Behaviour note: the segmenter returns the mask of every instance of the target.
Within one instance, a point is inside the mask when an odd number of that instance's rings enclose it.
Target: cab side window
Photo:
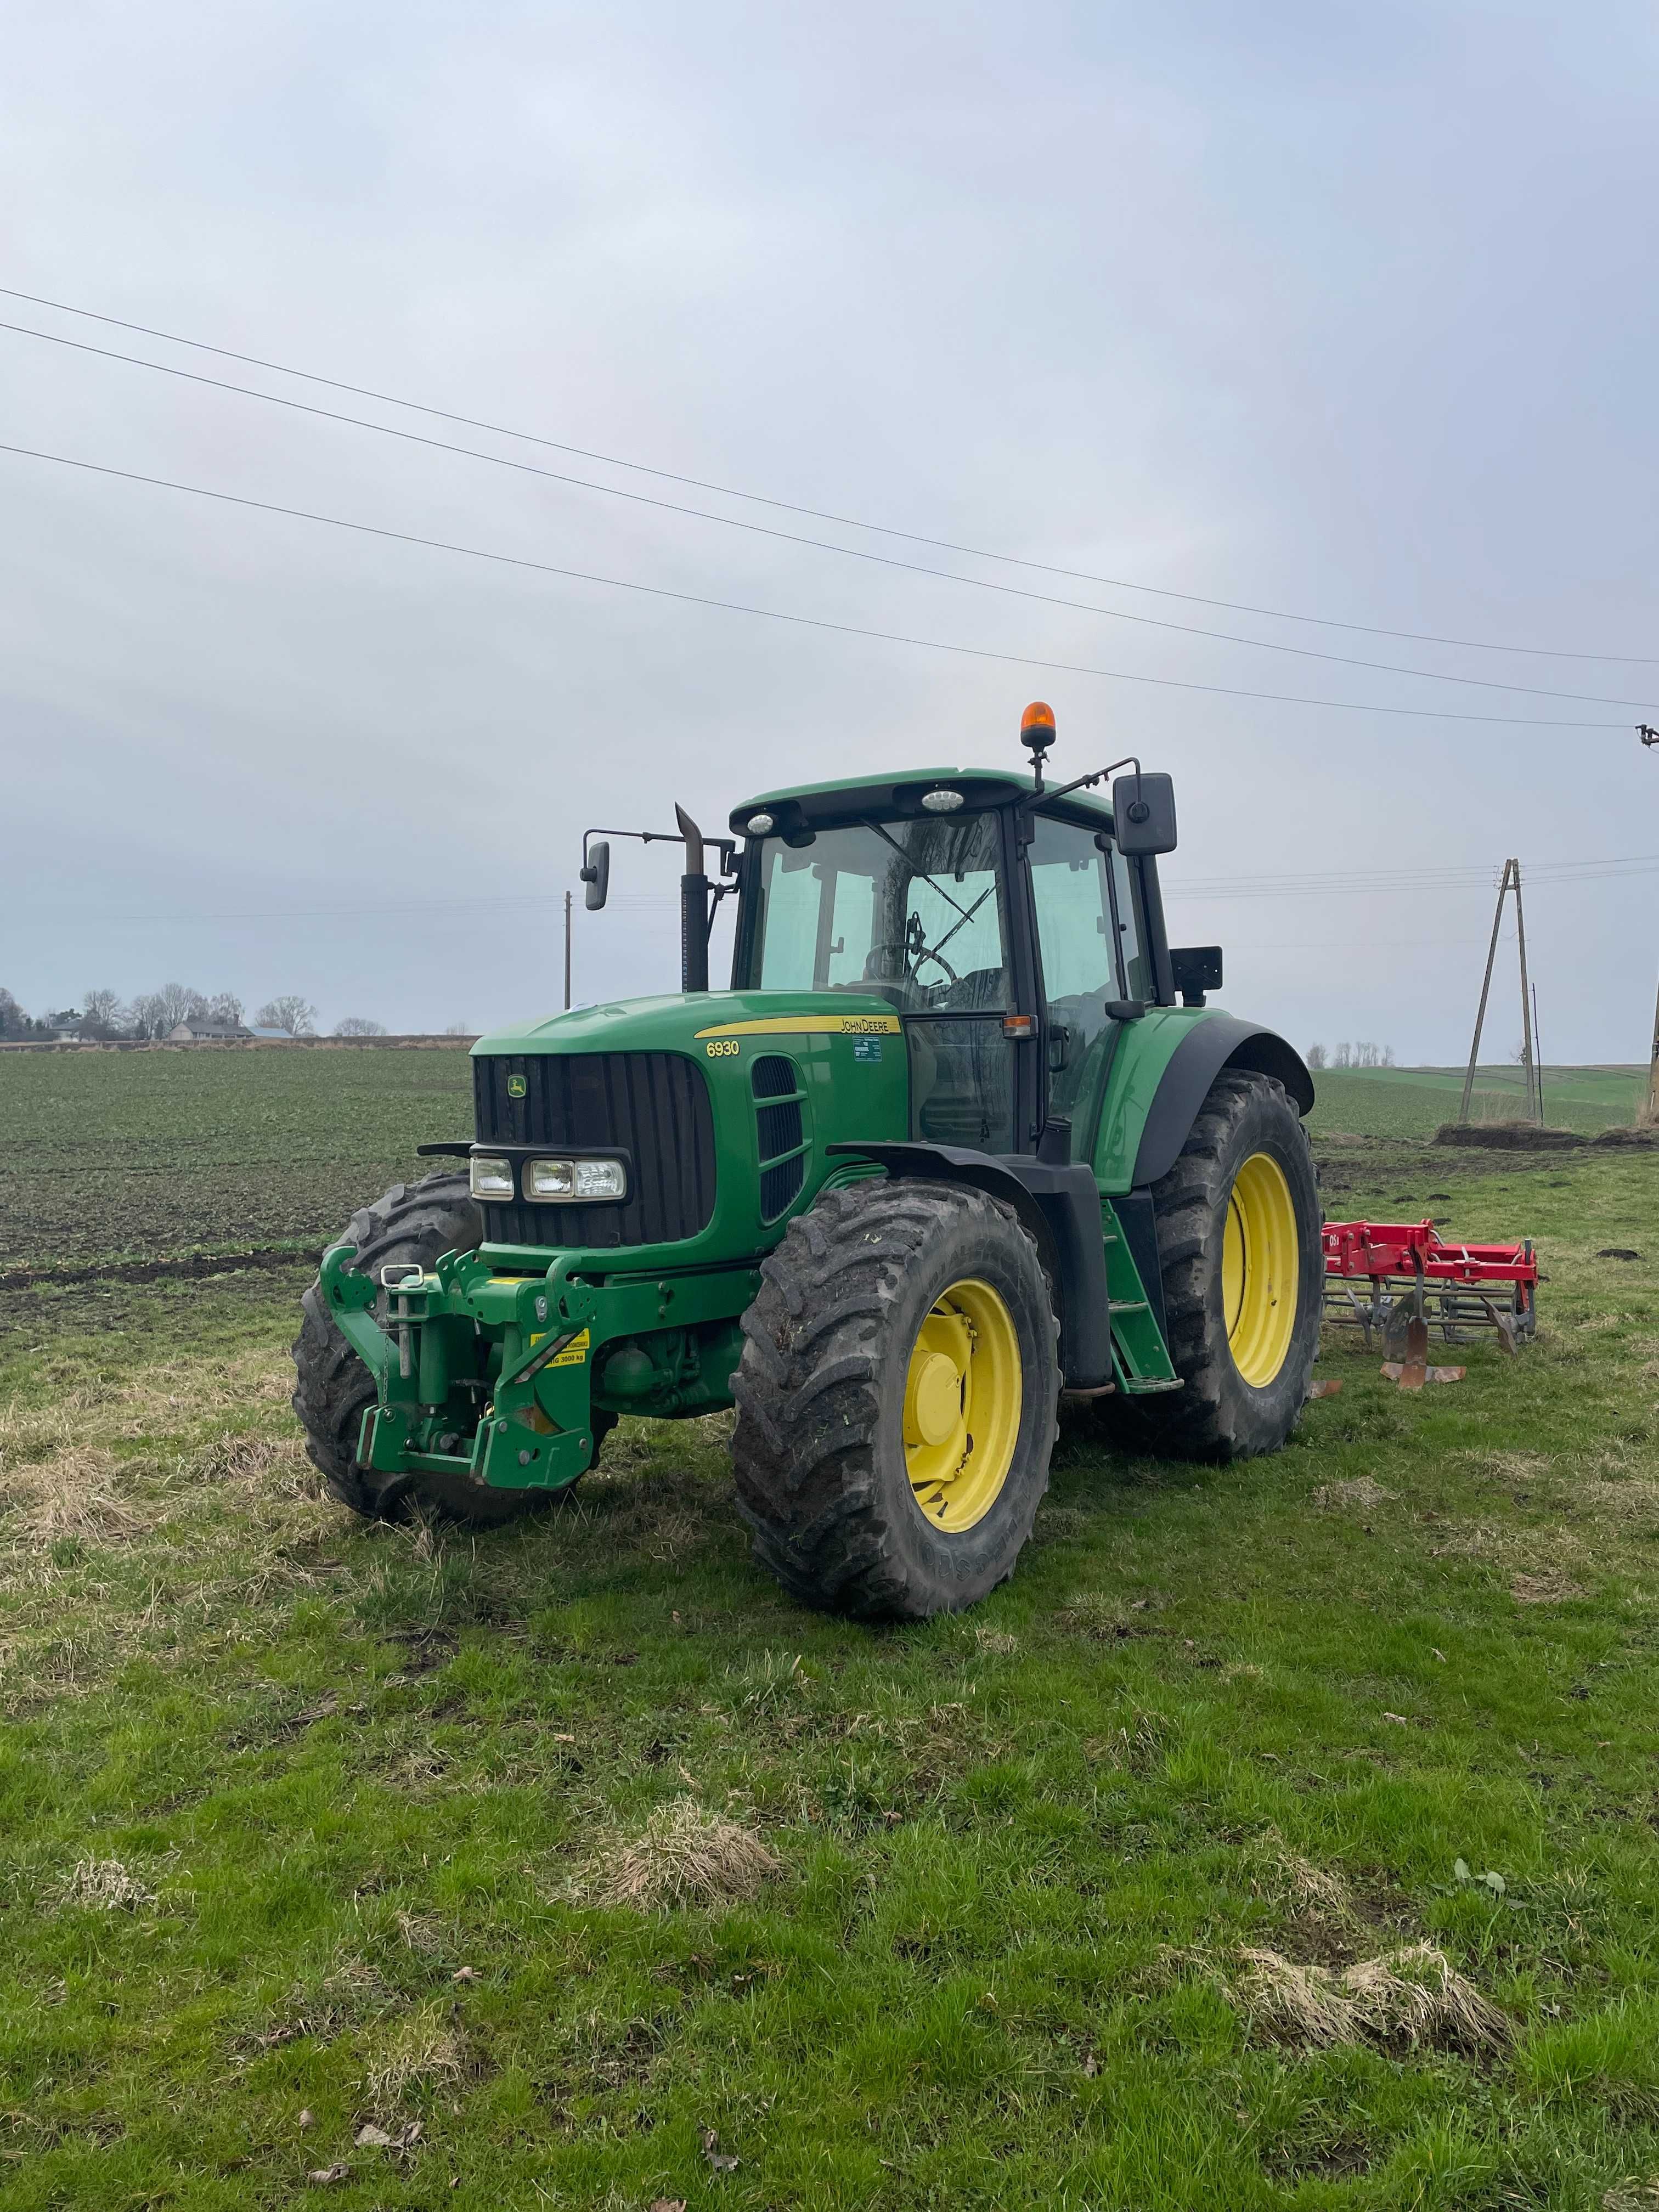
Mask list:
[[[1080,1125],[1105,1060],[1106,1000],[1146,994],[1146,963],[1142,955],[1130,871],[1120,854],[1102,853],[1089,827],[1037,816],[1029,854],[1038,942],[1048,1012],[1048,1111],[1073,1120],[1074,1158],[1085,1155],[1090,1135]]]

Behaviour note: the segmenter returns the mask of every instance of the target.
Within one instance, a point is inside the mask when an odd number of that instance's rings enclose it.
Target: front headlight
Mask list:
[[[471,1195],[476,1199],[513,1200],[517,1196],[516,1182],[510,1160],[504,1157],[473,1154],[470,1162],[470,1186]]]
[[[529,1161],[526,1170],[526,1192],[532,1200],[545,1201],[623,1199],[627,1193],[626,1164],[616,1159],[538,1158]]]
[[[626,1194],[627,1182],[624,1164],[617,1159],[584,1159],[574,1162],[576,1195],[583,1198],[621,1200]]]

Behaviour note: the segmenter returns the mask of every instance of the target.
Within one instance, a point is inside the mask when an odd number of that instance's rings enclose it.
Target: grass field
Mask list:
[[[246,1249],[313,1251],[369,1193],[424,1172],[415,1146],[471,1133],[470,1065],[465,1054],[444,1049],[331,1052],[171,1052],[0,1054],[0,1103],[7,1143],[0,1178],[0,1270]],[[1311,1126],[1316,1136],[1348,1133],[1402,1141],[1426,1139],[1457,1110],[1461,1070],[1323,1071]],[[1551,1124],[1589,1133],[1632,1120],[1646,1072],[1634,1069],[1549,1069],[1545,1079]],[[1515,1069],[1483,1069],[1476,1110],[1495,1119],[1513,1113],[1520,1094]]]
[[[1310,1125],[1316,1134],[1334,1130],[1394,1139],[1428,1138],[1440,1124],[1456,1119],[1464,1081],[1464,1069],[1398,1068],[1385,1070],[1324,1070],[1316,1075],[1316,1103]],[[1644,1094],[1647,1070],[1635,1067],[1547,1068],[1543,1072],[1545,1118],[1550,1127],[1589,1134],[1632,1121]],[[1470,1104],[1472,1119],[1491,1121],[1515,1118],[1522,1113],[1525,1097],[1519,1067],[1480,1066]]]
[[[9,1267],[271,1246],[313,1250],[370,1192],[428,1171],[413,1150],[418,1143],[471,1135],[471,1064],[465,1052],[447,1049],[325,1051],[273,1049],[258,1052],[176,1051],[0,1054],[0,1103],[8,1146],[0,1185],[0,1253]]]
[[[1403,1400],[1356,1347],[1332,1347],[1321,1370],[1344,1379],[1276,1459],[1220,1471],[1123,1459],[1073,1432],[1018,1577],[969,1616],[880,1632],[799,1613],[750,1565],[724,1468],[724,1422],[625,1425],[565,1509],[478,1542],[358,1526],[319,1497],[285,1407],[301,1260],[209,1279],[41,1281],[6,1293],[0,1352],[0,2201],[9,2208],[456,2207],[1006,2208],[1644,2207],[1659,2197],[1659,1651],[1653,1601],[1659,1565],[1659,1173],[1650,1155],[1470,1156],[1364,1133],[1319,1148],[1334,1211],[1436,1212],[1468,1236],[1535,1233],[1547,1268],[1540,1341],[1513,1363],[1477,1348],[1465,1384]],[[223,1055],[211,1094],[184,1054],[9,1061],[8,1258],[26,1221],[40,1255],[59,1252],[31,1172],[46,1131],[84,1266],[213,1245],[310,1243],[465,1110],[459,1054]]]

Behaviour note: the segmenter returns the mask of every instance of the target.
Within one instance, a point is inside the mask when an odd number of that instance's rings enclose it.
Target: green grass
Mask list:
[[[471,1062],[464,1051],[444,1049],[276,1049],[253,1052],[187,1049],[125,1053],[10,1054],[0,1057],[7,1152],[0,1177],[0,1249],[6,1267],[73,1264],[88,1260],[289,1245],[313,1250],[358,1205],[394,1180],[425,1173],[416,1145],[471,1134]]]
[[[1316,1073],[1316,1103],[1310,1124],[1316,1136],[1334,1131],[1395,1139],[1428,1139],[1441,1124],[1457,1118],[1465,1075],[1464,1069],[1398,1068],[1384,1070],[1328,1069]],[[1545,1117],[1550,1127],[1589,1134],[1632,1122],[1644,1094],[1646,1070],[1634,1067],[1545,1067],[1544,1075]],[[1480,1066],[1471,1102],[1472,1119],[1488,1121],[1523,1117],[1524,1092],[1519,1067]]]
[[[1236,2208],[1636,2206],[1659,2171],[1659,1851],[1656,1793],[1659,1188],[1646,1155],[1481,1158],[1371,1140],[1323,1153],[1346,1210],[1448,1213],[1469,1237],[1532,1231],[1545,1254],[1542,1338],[1512,1364],[1480,1347],[1463,1385],[1402,1399],[1355,1346],[1324,1360],[1344,1382],[1276,1459],[1221,1471],[1124,1460],[1073,1435],[1016,1579],[969,1616],[882,1632],[801,1613],[752,1567],[731,1499],[720,1420],[619,1430],[606,1463],[556,1515],[477,1541],[359,1527],[318,1496],[286,1411],[285,1342],[303,1273],[9,1293],[0,1367],[1,1741],[0,2198],[8,2207],[250,2208],[313,2201],[307,2172],[349,2169],[319,2200],[347,2207],[764,2207]],[[1275,2029],[1249,1998],[1241,1946],[1336,1970],[1426,1938],[1511,2024],[1504,2049],[1370,2040],[1321,2050]],[[626,1846],[683,1798],[758,1836],[778,1869],[752,1898],[641,1912],[599,1899]],[[415,1073],[383,1115],[359,1096],[353,1142],[384,1158],[460,1112]],[[287,1218],[350,1203],[295,1091],[281,1110],[325,1170]],[[114,1862],[135,1887],[121,1904],[83,1869]],[[355,2144],[366,2121],[397,2136],[422,2130],[403,2152]],[[253,1107],[229,1101],[224,1125],[256,1138]],[[104,1193],[87,1156],[89,1247]],[[397,1082],[405,1055],[363,1055]]]

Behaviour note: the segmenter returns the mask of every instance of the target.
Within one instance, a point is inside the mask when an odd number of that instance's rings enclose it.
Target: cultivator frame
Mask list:
[[[1429,1218],[1415,1224],[1326,1223],[1322,1232],[1325,1267],[1325,1316],[1328,1323],[1360,1329],[1368,1350],[1380,1333],[1404,1387],[1419,1387],[1424,1379],[1458,1379],[1462,1370],[1428,1370],[1425,1360],[1431,1330],[1447,1343],[1467,1343],[1490,1331],[1504,1351],[1512,1354],[1535,1333],[1538,1261],[1530,1238],[1514,1244],[1448,1243]]]

